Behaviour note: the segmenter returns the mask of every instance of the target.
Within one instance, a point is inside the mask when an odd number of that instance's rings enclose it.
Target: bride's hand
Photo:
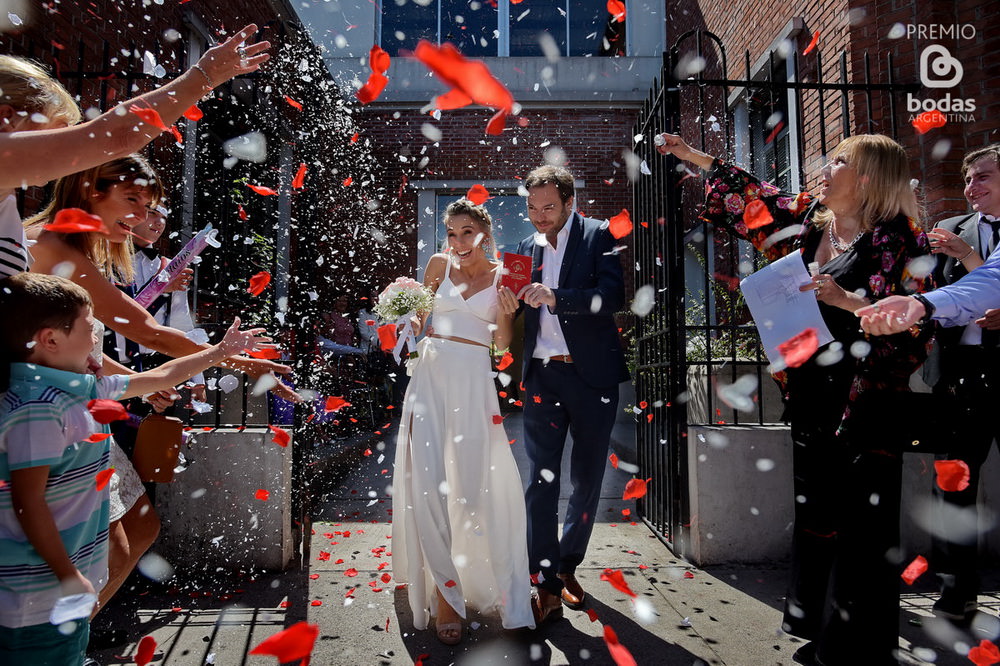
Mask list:
[[[517,312],[519,305],[518,299],[512,290],[505,286],[498,287],[498,305],[501,312],[506,315],[513,315]]]

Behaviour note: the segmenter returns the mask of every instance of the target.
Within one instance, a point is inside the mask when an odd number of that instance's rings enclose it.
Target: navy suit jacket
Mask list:
[[[557,286],[554,290],[557,305],[552,312],[557,315],[570,355],[580,376],[589,385],[596,388],[614,386],[629,379],[617,327],[613,315],[623,307],[625,300],[624,278],[618,255],[612,252],[615,242],[604,222],[584,217],[575,212],[566,223],[570,228]],[[530,366],[540,327],[540,308],[524,307],[525,325],[524,356],[524,379],[529,378]],[[532,282],[540,282],[544,247],[536,245],[533,234],[519,243],[517,253],[533,257]]]

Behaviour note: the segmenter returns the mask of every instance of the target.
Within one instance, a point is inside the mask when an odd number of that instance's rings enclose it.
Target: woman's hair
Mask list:
[[[858,190],[860,201],[859,214],[863,230],[870,230],[877,222],[894,219],[900,213],[920,224],[922,216],[920,207],[911,180],[908,156],[901,145],[887,136],[878,134],[863,134],[849,137],[840,142],[832,153],[833,157],[843,156],[845,162],[856,171],[858,178]],[[833,212],[823,209],[814,216],[814,221],[824,227],[833,217]]]
[[[163,186],[156,172],[144,158],[135,153],[59,179],[54,183],[52,199],[43,210],[25,222],[26,227],[40,226],[51,222],[58,211],[67,208],[81,208],[91,213],[91,199],[97,193],[107,192],[112,185],[137,183],[143,186],[149,194],[151,207],[157,205],[164,196]],[[109,280],[119,280],[127,284],[132,282],[134,276],[132,259],[134,252],[134,247],[130,236],[122,243],[110,243],[101,233],[87,233],[59,234],[64,243],[80,251],[92,261]]]
[[[30,115],[37,113],[46,117],[49,122],[62,121],[69,126],[81,121],[81,114],[75,101],[63,85],[53,78],[39,65],[26,59],[0,54],[0,104],[7,104]]]
[[[446,225],[450,218],[459,215],[468,215],[477,223],[484,235],[481,244],[488,259],[496,261],[498,255],[492,228],[492,219],[489,213],[483,206],[475,204],[463,197],[447,205],[443,218]],[[445,251],[447,248],[447,241],[445,241]]]

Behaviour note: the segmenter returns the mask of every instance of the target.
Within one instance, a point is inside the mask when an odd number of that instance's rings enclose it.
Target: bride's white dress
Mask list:
[[[500,415],[488,348],[426,336],[418,346],[419,355],[411,366],[412,376],[405,396],[398,436],[393,484],[392,564],[396,581],[406,584],[415,627],[423,630],[437,613],[435,587],[439,588],[447,601],[464,619],[467,603],[485,613],[499,611],[504,628],[535,627],[531,609],[526,537],[526,515],[520,479]],[[450,279],[450,261],[436,295],[432,323],[437,334],[490,343],[497,310],[496,284],[465,299]]]

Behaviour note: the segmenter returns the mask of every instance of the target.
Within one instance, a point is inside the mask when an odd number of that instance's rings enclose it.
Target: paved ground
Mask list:
[[[674,558],[643,524],[625,520],[621,510],[635,506],[620,499],[628,474],[610,471],[605,480],[601,510],[588,557],[578,574],[589,593],[594,622],[587,613],[567,611],[566,618],[538,632],[503,632],[496,617],[473,615],[465,641],[454,649],[439,644],[430,631],[414,631],[404,591],[396,589],[391,577],[388,485],[390,481],[393,438],[338,476],[330,474],[331,488],[316,518],[308,563],[286,573],[247,577],[222,568],[207,575],[178,567],[174,586],[132,595],[107,610],[119,625],[129,627],[135,641],[148,634],[159,644],[153,663],[182,666],[275,664],[274,658],[246,654],[264,639],[302,619],[319,625],[321,631],[311,662],[313,666],[393,665],[414,663],[489,666],[496,664],[613,665],[604,637],[605,627],[610,627],[639,664],[726,664],[730,665],[789,664],[799,641],[778,631],[786,573],[783,562],[771,567],[716,567],[702,571]],[[969,664],[967,659],[934,643],[925,630],[936,628],[928,610],[933,599],[930,588],[905,590],[900,660],[909,664]],[[949,638],[937,632],[946,641],[964,640],[966,645],[1000,634],[1000,596],[989,594],[981,598],[987,611],[972,636]],[[607,567],[621,570],[638,597],[633,601],[598,578]],[[106,665],[131,663],[136,643],[95,655]],[[616,433],[615,447],[624,460],[631,457],[632,438],[626,423]],[[516,414],[506,420],[511,438],[520,437],[520,417]],[[1000,588],[990,579],[988,589]]]

